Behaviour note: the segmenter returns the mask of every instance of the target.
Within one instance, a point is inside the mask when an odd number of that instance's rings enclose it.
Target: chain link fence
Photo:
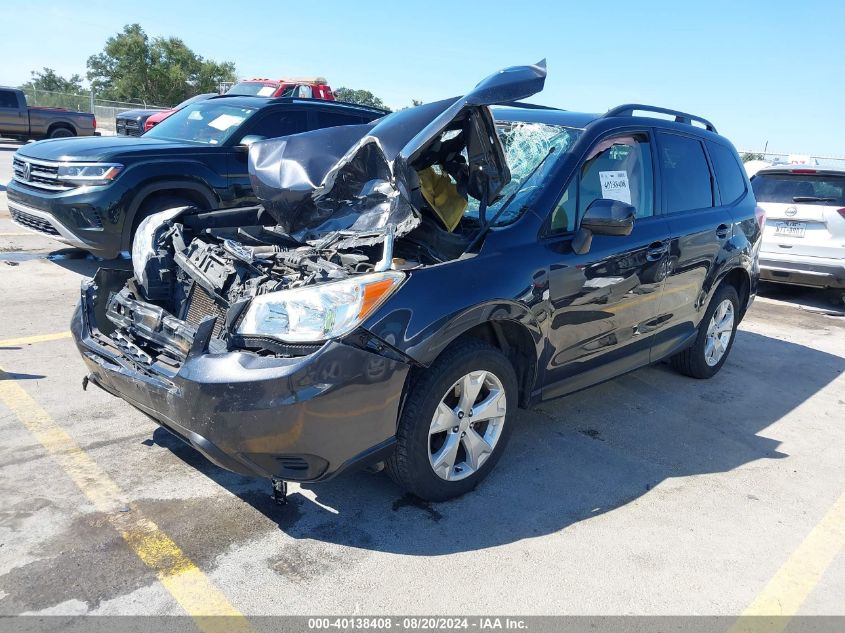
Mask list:
[[[771,152],[766,151],[742,150],[739,153],[744,162],[755,161],[764,161],[770,164],[800,164],[823,167],[825,166],[845,168],[845,156],[816,156],[808,154]]]
[[[115,134],[115,117],[122,112],[134,109],[141,109],[162,110],[167,108],[163,106],[152,104],[143,100],[134,100],[126,102],[98,99],[93,92],[81,93],[76,94],[39,90],[28,88],[23,90],[29,106],[62,108],[82,112],[93,113],[97,120],[97,129],[104,134]]]

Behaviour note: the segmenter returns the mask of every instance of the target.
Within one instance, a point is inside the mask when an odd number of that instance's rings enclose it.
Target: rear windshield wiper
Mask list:
[[[793,196],[793,201],[797,203],[806,202],[834,202],[838,199],[834,197],[805,196]]]

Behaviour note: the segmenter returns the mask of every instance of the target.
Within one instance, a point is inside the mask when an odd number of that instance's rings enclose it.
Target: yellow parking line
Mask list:
[[[0,237],[12,237],[25,236],[36,235],[36,233],[30,232],[0,232]]]
[[[48,334],[37,335],[26,337],[3,340],[0,340],[0,347],[10,347],[50,341],[63,339],[71,337],[71,333],[67,331]]]
[[[253,631],[246,619],[211,582],[167,534],[152,521],[148,519],[132,504],[126,502],[126,495],[108,475],[49,415],[28,393],[0,368],[0,399],[20,420],[57,462],[97,510],[107,515],[109,521],[139,558],[156,573],[159,580],[186,612],[194,618],[199,629],[207,633],[221,633],[225,631]],[[223,618],[210,616],[231,616]]]
[[[747,608],[731,629],[729,633],[781,633],[817,584],[826,570],[845,545],[845,493],[843,493],[830,509],[780,568],[762,591]]]

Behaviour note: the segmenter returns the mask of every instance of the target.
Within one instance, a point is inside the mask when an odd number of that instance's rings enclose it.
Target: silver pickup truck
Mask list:
[[[93,114],[70,111],[61,108],[29,107],[24,94],[20,89],[0,87],[0,137],[21,139],[21,140],[70,137],[77,136],[91,136],[96,134],[96,120]]]

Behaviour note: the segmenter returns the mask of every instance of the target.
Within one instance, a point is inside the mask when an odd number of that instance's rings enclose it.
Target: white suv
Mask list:
[[[760,255],[761,279],[777,282],[845,290],[845,168],[820,166],[780,165],[763,168],[751,180],[756,200],[766,213],[766,221]]]

